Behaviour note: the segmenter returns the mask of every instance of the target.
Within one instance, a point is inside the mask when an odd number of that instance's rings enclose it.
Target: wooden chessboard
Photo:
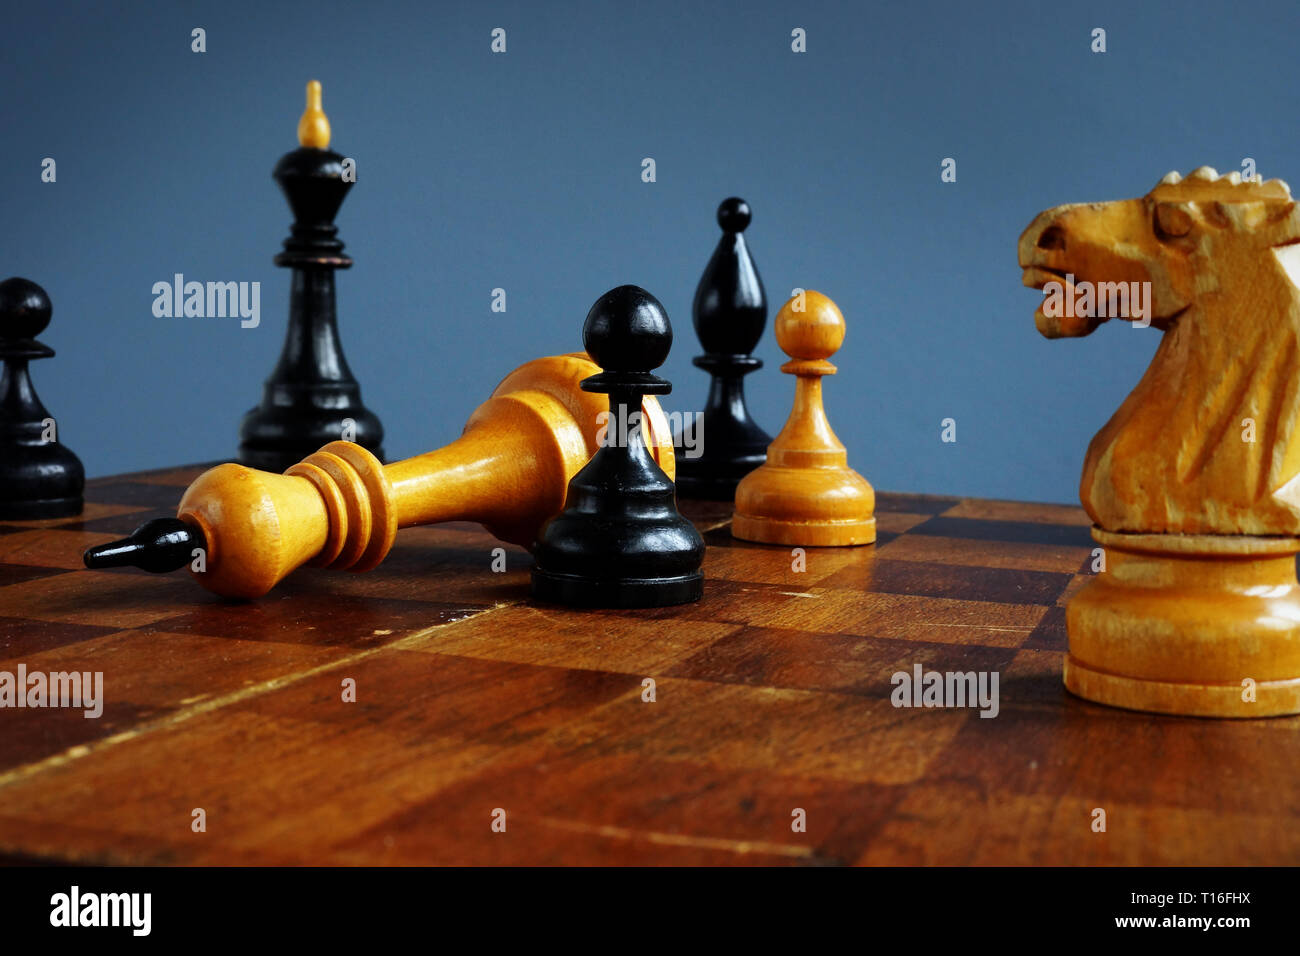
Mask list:
[[[0,709],[0,852],[6,859],[159,864],[329,863],[348,864],[1253,864],[1300,863],[1300,719],[1229,721],[1161,717],[1098,707],[1068,696],[1061,685],[1065,599],[1087,580],[1092,543],[1079,508],[882,493],[876,546],[807,551],[805,571],[795,571],[790,550],[733,541],[726,506],[682,505],[709,541],[703,602],[652,611],[579,612],[527,603],[528,555],[509,546],[505,573],[491,570],[494,540],[475,525],[404,530],[386,563],[366,575],[304,569],[259,602],[227,604],[204,591],[184,574],[82,570],[80,552],[172,510],[197,467],[91,481],[81,519],[0,524],[0,671],[103,671],[106,703],[98,720],[74,710]],[[985,720],[973,709],[895,709],[891,675],[920,663],[926,670],[999,672],[1000,714]],[[1093,832],[1094,808],[1106,810],[1106,832]],[[355,679],[357,702],[343,702],[344,679]],[[196,807],[206,812],[206,832],[191,829]],[[791,828],[797,808],[806,812],[806,832]],[[506,832],[492,829],[495,810],[505,810]],[[645,678],[655,681],[655,701],[643,701]]]

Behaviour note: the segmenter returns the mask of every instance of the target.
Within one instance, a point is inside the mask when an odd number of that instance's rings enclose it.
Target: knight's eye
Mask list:
[[[1192,218],[1188,210],[1179,204],[1162,202],[1156,204],[1155,213],[1155,230],[1158,237],[1164,239],[1181,237],[1189,234],[1192,224]]]

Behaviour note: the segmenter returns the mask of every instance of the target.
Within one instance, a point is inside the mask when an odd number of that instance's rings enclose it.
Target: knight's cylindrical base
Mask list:
[[[1300,586],[1297,582],[1295,558],[1300,551],[1300,539],[1225,535],[1114,534],[1094,527],[1093,536],[1104,549],[1106,569],[1069,601],[1067,616],[1069,651],[1064,672],[1065,687],[1077,696],[1114,707],[1170,714],[1217,717],[1265,717],[1300,713]]]

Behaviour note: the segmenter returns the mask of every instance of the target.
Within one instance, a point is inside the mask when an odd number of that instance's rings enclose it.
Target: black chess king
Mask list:
[[[246,414],[240,428],[239,460],[252,468],[280,472],[333,440],[352,440],[383,460],[383,429],[378,417],[362,404],[360,388],[345,359],[337,327],[334,271],[352,266],[352,261],[344,252],[333,221],[353,182],[345,172],[345,157],[328,149],[331,128],[321,108],[321,85],[314,80],[307,86],[307,106],[298,127],[300,147],[281,158],[273,173],[291,207],[295,222],[274,263],[292,270],[287,337],[278,363],[266,384],[261,404]]]

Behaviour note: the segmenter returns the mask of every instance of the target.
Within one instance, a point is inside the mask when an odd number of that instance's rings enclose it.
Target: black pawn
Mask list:
[[[10,278],[0,283],[0,361],[4,362],[0,381],[0,519],[43,519],[79,515],[83,507],[84,468],[77,456],[58,441],[57,425],[36,395],[29,376],[28,362],[54,356],[54,350],[34,339],[50,324],[52,306],[43,288],[23,278]]]
[[[706,354],[693,359],[695,365],[710,373],[712,379],[704,411],[702,429],[696,426],[695,438],[700,455],[694,458],[681,433],[674,438],[677,450],[677,488],[684,497],[731,500],[742,477],[766,461],[766,449],[773,439],[753,421],[746,405],[742,378],[762,366],[762,361],[750,354],[762,335],[766,321],[766,301],[763,286],[743,235],[752,218],[750,208],[744,200],[732,197],[721,202],[716,215],[723,234],[698,284],[693,304],[693,325]]]
[[[667,359],[673,335],[665,309],[651,294],[635,286],[622,286],[603,295],[591,308],[584,326],[584,345],[590,358],[604,370],[580,383],[584,391],[609,394],[610,411],[605,442],[589,462],[569,483],[565,510],[542,528],[533,550],[532,596],[541,601],[575,606],[632,608],[674,605],[698,600],[702,596],[704,543],[696,528],[677,512],[673,483],[652,459],[638,426],[643,395],[668,394],[672,384],[651,373]]]
[[[353,261],[345,255],[333,221],[352,183],[343,177],[343,156],[326,148],[302,147],[283,156],[273,174],[287,198],[296,220],[274,263],[292,270],[287,336],[279,362],[265,385],[262,403],[244,416],[240,431],[239,461],[251,467],[280,472],[332,441],[349,438],[383,459],[383,428],[377,416],[363,405],[359,385],[349,369],[338,335],[334,270],[351,267]]]

